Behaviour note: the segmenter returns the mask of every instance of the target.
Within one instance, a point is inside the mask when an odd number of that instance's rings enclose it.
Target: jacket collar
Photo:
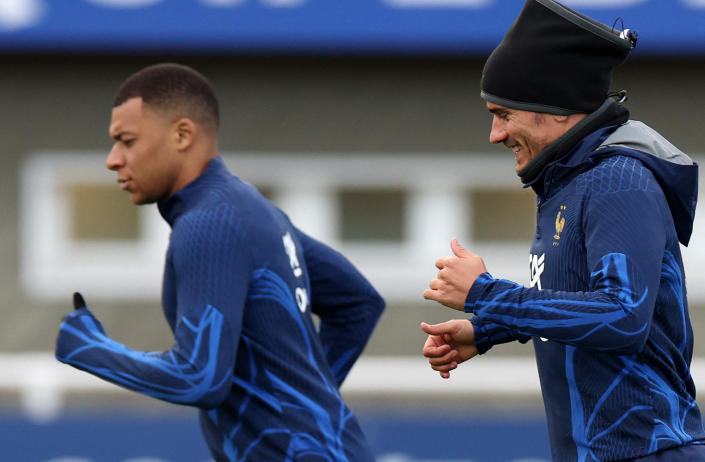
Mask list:
[[[566,165],[576,165],[585,159],[571,159],[576,152],[589,152],[598,147],[605,138],[618,126],[626,122],[629,118],[629,112],[625,107],[618,104],[612,98],[608,98],[597,110],[590,114],[538,154],[526,167],[518,173],[525,186],[531,186],[536,190],[538,185],[542,184],[550,167],[558,161],[562,161]]]
[[[221,178],[231,176],[223,160],[219,156],[211,159],[203,173],[190,183],[183,188],[172,195],[157,202],[158,209],[163,218],[173,227],[174,223],[179,217],[193,206],[200,198],[209,193],[212,189],[210,186]]]

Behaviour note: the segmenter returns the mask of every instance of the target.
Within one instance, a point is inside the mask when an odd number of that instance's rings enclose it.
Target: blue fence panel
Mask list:
[[[342,53],[442,53],[483,54],[489,52],[501,39],[523,5],[522,0],[71,0],[8,0],[0,3],[0,51],[84,51],[147,52]],[[701,54],[705,52],[705,0],[565,0],[566,4],[607,24],[623,25],[639,32],[641,41],[635,52],[645,54]]]
[[[211,460],[200,433],[195,413],[133,414],[106,411],[98,413],[66,415],[47,424],[34,423],[17,414],[0,414],[0,460],[31,462],[128,462],[136,460],[158,462],[207,462]],[[489,414],[447,415],[443,412],[430,416],[426,413],[360,413],[359,418],[379,462],[513,462],[517,461],[550,462],[544,416],[533,414]]]

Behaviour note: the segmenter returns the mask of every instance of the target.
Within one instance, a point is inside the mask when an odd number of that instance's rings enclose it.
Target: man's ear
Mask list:
[[[176,149],[180,151],[186,151],[193,145],[198,128],[192,120],[188,118],[182,118],[173,123],[173,129],[174,127],[173,133]]]

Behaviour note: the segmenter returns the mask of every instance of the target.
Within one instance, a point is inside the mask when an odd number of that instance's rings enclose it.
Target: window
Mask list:
[[[129,195],[122,191],[114,184],[89,184],[76,183],[65,186],[70,212],[70,238],[77,241],[106,240],[136,240],[139,236],[139,218],[138,209],[130,200]]]
[[[468,198],[472,212],[468,217],[468,227],[475,242],[530,242],[535,229],[535,218],[536,208],[535,196],[531,190],[516,187],[511,189],[473,189],[468,192]]]
[[[21,251],[20,278],[27,294],[35,298],[65,300],[72,290],[81,290],[93,300],[141,300],[159,298],[165,253],[170,231],[154,204],[137,207],[133,205],[128,194],[120,190],[115,181],[115,173],[106,170],[103,153],[76,154],[54,151],[26,157],[22,170],[20,219]]]
[[[343,241],[402,241],[405,235],[404,228],[405,223],[404,216],[404,191],[399,189],[344,189],[339,192],[340,208],[340,233]]]
[[[529,273],[525,257],[535,230],[535,196],[530,189],[522,189],[512,171],[513,163],[503,157],[482,154],[405,156],[398,154],[362,155],[358,154],[236,153],[222,156],[234,174],[255,185],[287,214],[299,229],[343,252],[390,302],[417,302],[420,291],[437,272],[432,262],[449,252],[448,241],[455,236],[470,250],[482,256],[493,275],[526,284]],[[159,298],[164,259],[170,231],[154,205],[133,206],[127,193],[118,189],[114,173],[105,170],[104,153],[71,153],[55,151],[25,157],[22,172],[20,218],[21,251],[21,281],[28,295],[42,299],[65,301],[70,290],[83,290],[91,300],[154,300]],[[702,240],[697,239],[705,214],[695,214],[694,237],[684,258],[691,289],[689,295],[703,297],[697,278],[705,264]]]

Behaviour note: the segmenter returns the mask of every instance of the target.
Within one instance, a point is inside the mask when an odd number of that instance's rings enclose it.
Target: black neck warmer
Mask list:
[[[609,96],[598,109],[590,114],[543,150],[524,168],[518,174],[524,184],[528,184],[536,180],[545,167],[549,164],[560,159],[566,154],[584,137],[598,129],[612,125],[619,125],[625,123],[629,118],[629,112],[627,108],[619,104]]]

